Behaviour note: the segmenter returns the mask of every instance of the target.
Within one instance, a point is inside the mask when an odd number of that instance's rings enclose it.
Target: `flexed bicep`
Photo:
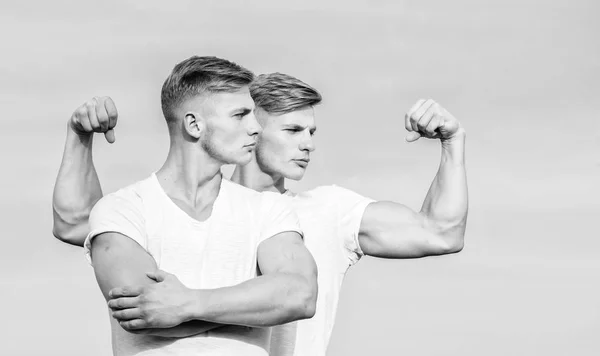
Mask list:
[[[434,255],[440,255],[455,252],[452,244],[439,233],[437,225],[421,214],[401,204],[387,201],[379,201],[368,205],[363,215],[359,232],[359,244],[365,254],[376,257],[389,258],[416,258]]]

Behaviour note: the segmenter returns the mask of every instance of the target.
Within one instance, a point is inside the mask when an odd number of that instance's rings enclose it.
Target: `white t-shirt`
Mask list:
[[[341,286],[347,270],[363,256],[358,240],[359,229],[365,208],[373,201],[349,190],[335,186],[323,186],[294,196],[294,204],[304,235],[305,244],[314,257],[318,270],[318,295],[316,312],[313,318],[274,327],[272,333],[270,355],[275,356],[293,355],[298,356],[321,356],[325,354],[334,324]]]
[[[257,276],[257,248],[262,241],[281,232],[290,231],[300,232],[297,216],[291,206],[291,199],[274,193],[260,193],[223,179],[210,217],[204,223],[194,219],[178,207],[163,190],[155,175],[102,198],[94,207],[90,216],[91,231],[84,244],[86,255],[90,258],[91,238],[104,232],[119,232],[138,242],[155,260],[159,268],[175,275],[189,288],[200,289],[210,289],[235,285]],[[264,356],[268,354],[271,328],[253,328],[242,326],[226,326],[191,337],[178,339],[131,334],[122,329],[111,316],[112,341],[115,355],[231,355]]]

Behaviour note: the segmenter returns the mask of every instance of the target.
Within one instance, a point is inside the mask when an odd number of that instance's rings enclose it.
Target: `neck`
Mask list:
[[[248,164],[242,166],[236,166],[231,179],[234,182],[249,188],[260,192],[267,191],[282,193],[286,192],[285,183],[285,179],[279,175],[271,175],[262,171],[257,162],[255,156]]]
[[[167,194],[173,199],[185,202],[191,206],[203,205],[212,203],[218,194],[222,178],[221,171],[222,163],[209,156],[206,152],[198,147],[197,143],[179,142],[173,142],[172,139],[168,156],[162,167],[157,171],[156,175],[161,185]]]

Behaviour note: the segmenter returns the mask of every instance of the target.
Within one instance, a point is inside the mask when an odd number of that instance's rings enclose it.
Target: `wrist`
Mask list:
[[[465,145],[466,134],[464,129],[460,128],[455,134],[448,138],[441,140],[442,148],[442,162],[448,163],[452,163],[458,165],[464,165]]]
[[[196,289],[190,289],[187,298],[188,302],[185,307],[187,320],[204,320],[207,316],[208,294],[210,293],[206,290]]]
[[[466,131],[461,126],[454,134],[449,137],[445,138],[440,139],[442,145],[451,145],[464,144],[466,137]]]
[[[73,126],[69,123],[68,122],[67,129],[67,139],[68,141],[80,143],[86,146],[90,145],[92,143],[93,139],[93,132],[81,132],[72,127]]]

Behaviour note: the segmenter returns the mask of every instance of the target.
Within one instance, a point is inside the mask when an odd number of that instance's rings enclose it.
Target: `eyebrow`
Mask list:
[[[297,124],[284,124],[284,126],[285,128],[298,129],[304,130],[307,127]],[[312,133],[316,132],[317,128],[314,126],[312,127],[309,128],[309,129]]]
[[[237,108],[231,111],[230,114],[232,115],[243,114],[243,116],[248,115],[248,114],[253,111],[249,108],[248,108],[242,107],[244,108]]]

